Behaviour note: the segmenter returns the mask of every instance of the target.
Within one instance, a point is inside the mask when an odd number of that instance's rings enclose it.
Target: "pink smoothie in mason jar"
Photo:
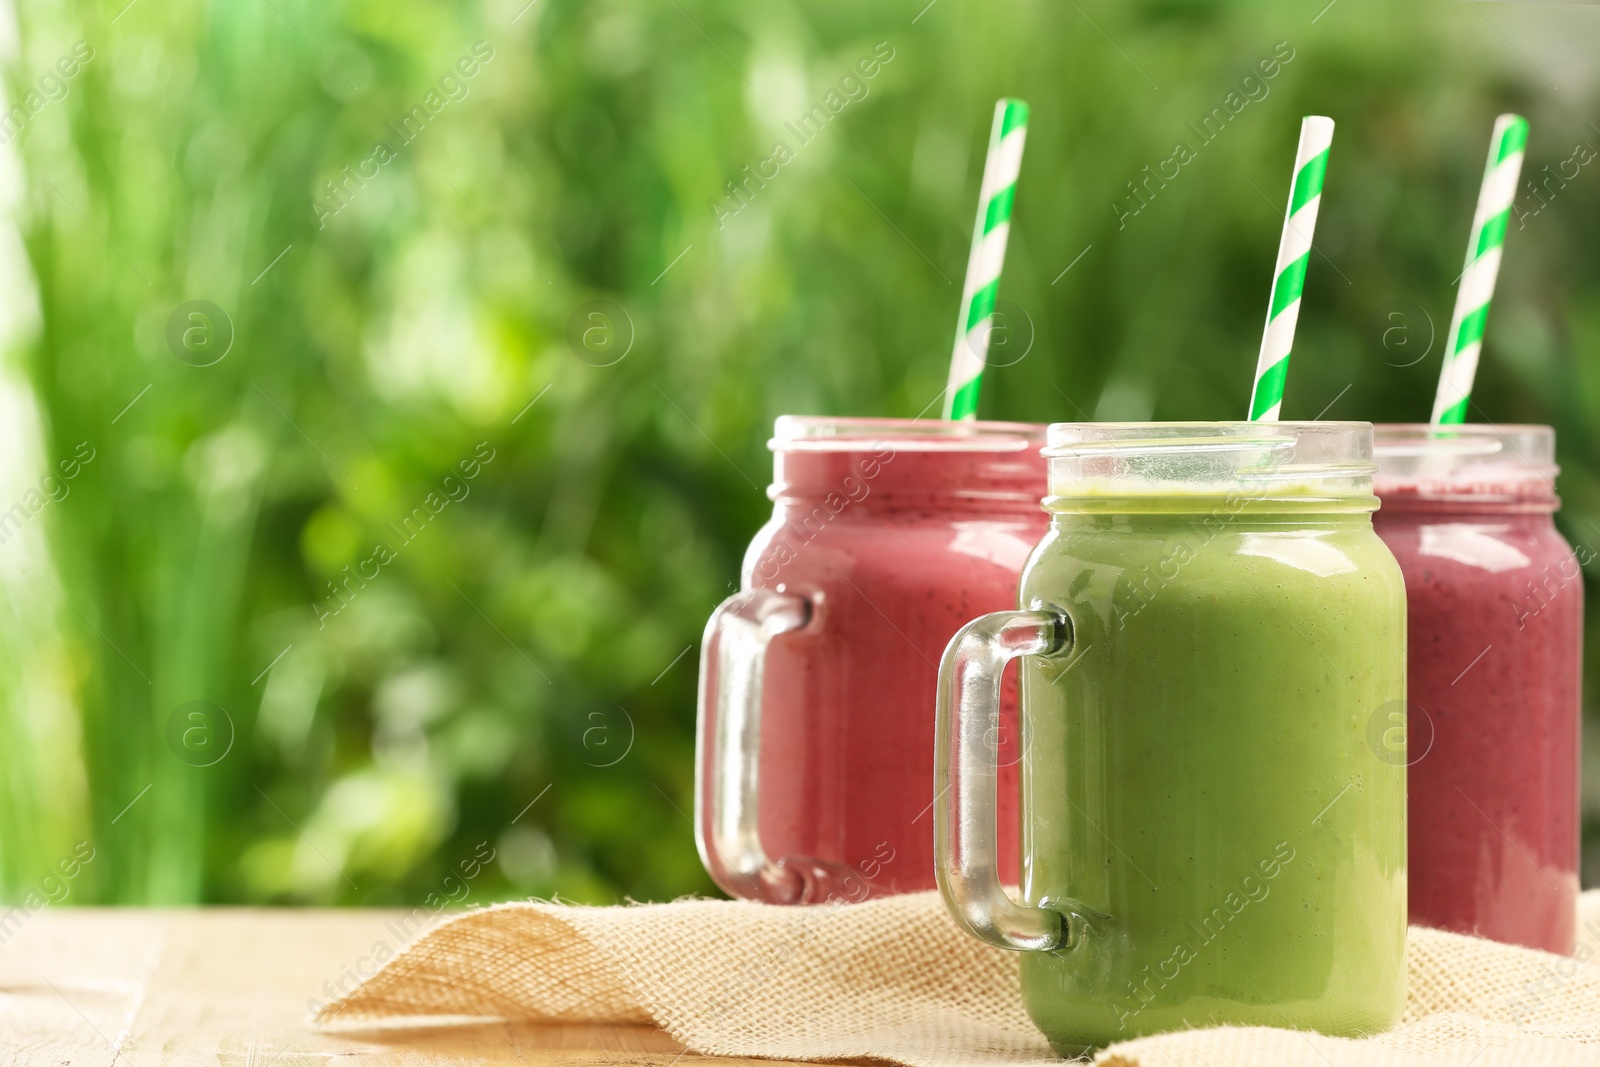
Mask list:
[[[1412,922],[1565,954],[1573,951],[1578,887],[1580,718],[1583,586],[1578,557],[1554,526],[1554,434],[1548,426],[1377,426],[1375,492],[1383,502],[1373,524],[1403,568],[1409,608],[1409,708],[1403,721],[1394,709],[1376,711],[1371,735],[1383,755],[1409,762],[1409,903]],[[1383,744],[1386,716],[1406,725],[1407,749]]]
[[[702,650],[700,739],[697,754],[696,827],[702,859],[718,884],[732,895],[789,904],[934,888],[932,789],[935,697],[940,656],[957,629],[975,615],[1014,606],[1020,570],[1046,528],[1043,425],[787,417],[778,419],[774,441],[773,517],[757,534],[744,559],[741,590],[713,614]],[[1017,878],[1017,771],[1015,678],[992,732],[993,763],[1001,782],[1002,872]]]

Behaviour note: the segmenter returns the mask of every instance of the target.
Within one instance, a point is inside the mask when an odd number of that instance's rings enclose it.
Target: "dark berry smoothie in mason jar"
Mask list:
[[[933,776],[934,704],[940,655],[959,627],[974,616],[1014,605],[1021,568],[1046,528],[1044,426],[998,422],[782,417],[774,433],[773,517],[756,535],[744,558],[741,590],[718,607],[707,626],[702,652],[696,799],[697,842],[707,870],[726,893],[773,903],[811,903],[933,888]],[[985,738],[992,766],[1000,781],[1001,870],[1010,882],[1018,878],[1017,778],[1020,771],[1014,677]]]
[[[1409,894],[1412,922],[1560,953],[1573,951],[1578,887],[1580,722],[1583,585],[1580,566],[1593,552],[1576,553],[1554,526],[1554,432],[1546,426],[1378,426],[1376,443],[1379,471],[1374,487],[1382,502],[1374,526],[1400,563],[1407,587],[1409,618],[1409,702],[1405,716],[1378,710],[1406,728],[1407,748],[1390,751],[1409,762]],[[1370,735],[1381,748],[1386,723],[1376,722]]]

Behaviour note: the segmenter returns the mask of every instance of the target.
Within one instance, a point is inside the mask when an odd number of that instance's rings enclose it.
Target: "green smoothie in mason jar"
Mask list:
[[[941,703],[941,768],[955,780],[940,829],[942,885],[960,921],[988,940],[1024,949],[1021,987],[1029,1012],[1057,1049],[1070,1054],[1152,1032],[1215,1025],[1291,1026],[1350,1036],[1384,1030],[1398,1019],[1404,997],[1406,904],[1405,769],[1383,731],[1405,696],[1405,590],[1397,563],[1371,528],[1371,425],[1348,423],[1061,424],[1050,429],[1051,526],[1023,573],[1019,611],[984,617],[951,642]],[[983,866],[982,806],[962,808],[989,786],[980,751],[963,751],[962,722],[980,710],[989,672],[1023,654],[1022,903],[1011,902]]]

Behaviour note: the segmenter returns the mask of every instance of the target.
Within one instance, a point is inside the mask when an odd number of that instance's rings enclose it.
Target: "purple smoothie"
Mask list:
[[[1399,562],[1406,581],[1409,617],[1407,752],[1389,751],[1409,762],[1409,897],[1412,922],[1566,954],[1574,947],[1579,846],[1579,784],[1583,586],[1577,556],[1555,527],[1553,433],[1547,426],[1472,427],[1378,426],[1377,530]],[[1369,736],[1383,738],[1385,724],[1379,721]]]
[[[932,889],[935,884],[932,831],[934,711],[939,659],[954,633],[973,616],[1014,606],[1020,571],[1047,525],[1043,426],[1009,423],[780,418],[774,441],[773,517],[756,535],[744,558],[741,598],[805,618],[804,625],[773,633],[765,647],[757,752],[716,759],[716,710],[703,699],[698,834],[703,860],[718,884],[732,895],[784,904]],[[1001,781],[1002,869],[1013,882],[1018,876],[1016,680],[1012,676],[990,738]],[[755,832],[732,847],[718,847],[715,810],[739,801],[732,788],[718,802],[714,790],[732,761],[756,771]],[[703,693],[737,668],[736,635],[713,616],[702,669]]]

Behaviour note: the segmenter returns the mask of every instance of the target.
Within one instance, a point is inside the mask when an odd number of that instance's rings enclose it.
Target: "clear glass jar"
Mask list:
[[[936,745],[936,841],[941,889],[958,923],[990,943],[1023,950],[1021,988],[1029,1014],[1059,1052],[1070,1056],[1137,1035],[1198,1025],[1294,1026],[1347,1035],[1383,1030],[1399,1019],[1406,987],[1405,762],[1383,759],[1367,742],[1367,724],[1405,695],[1405,599],[1399,568],[1372,528],[1370,423],[1057,424],[1049,432],[1051,526],[1026,566],[1017,610],[994,613],[963,627],[942,662]],[[1007,660],[1022,659],[1022,900],[1007,895],[994,863],[995,780],[983,757],[982,736]]]
[[[1578,887],[1583,584],[1578,557],[1554,525],[1554,432],[1547,426],[1479,426],[1384,425],[1377,427],[1377,492],[1383,504],[1374,525],[1402,566],[1407,586],[1410,622],[1408,715],[1394,718],[1410,734],[1410,907],[1416,923],[1566,954],[1574,949]]]
[[[932,889],[932,713],[939,655],[959,626],[975,614],[1013,604],[1020,570],[1045,527],[1043,425],[786,417],[776,421],[772,518],[754,537],[744,559],[741,591],[722,604],[708,622],[702,653],[695,824],[702,861],[719,886],[732,895],[779,904]],[[990,758],[1005,778],[1008,866],[1015,879],[1015,697],[988,724]]]

